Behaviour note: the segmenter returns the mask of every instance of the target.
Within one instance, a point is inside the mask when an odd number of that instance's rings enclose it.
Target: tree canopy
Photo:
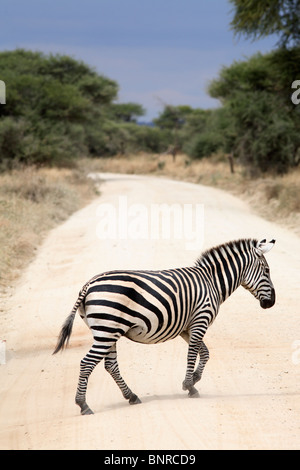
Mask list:
[[[234,138],[232,142],[232,150],[235,154],[245,164],[265,171],[272,169],[283,173],[290,167],[299,164],[300,132],[300,109],[294,106],[291,100],[291,81],[290,76],[291,70],[289,66],[289,73],[283,71],[290,61],[293,65],[294,73],[300,72],[300,50],[297,48],[283,53],[282,48],[266,55],[256,54],[247,60],[236,62],[229,66],[222,69],[219,78],[212,81],[209,88],[209,92],[212,97],[219,98],[231,117],[234,134]]]
[[[270,35],[275,34],[279,36],[278,46],[289,47],[295,47],[300,45],[300,0],[229,0],[233,6],[234,16],[231,25],[235,33],[239,35],[244,34],[247,38],[256,39]]]
[[[139,126],[135,123],[137,118],[145,113],[141,105],[134,103],[116,103],[119,86],[117,82],[99,74],[87,64],[65,55],[47,55],[37,52],[18,49],[0,53],[0,78],[6,83],[6,104],[0,107],[0,167],[7,168],[18,162],[41,164],[63,164],[80,155],[109,155],[131,149],[147,149],[148,143],[151,150],[157,150],[159,146],[157,132],[150,128],[144,129],[144,138],[139,138]],[[147,133],[152,135],[145,139]]]

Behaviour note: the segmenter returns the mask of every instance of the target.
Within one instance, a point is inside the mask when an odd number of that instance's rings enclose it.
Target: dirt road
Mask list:
[[[0,340],[6,340],[6,363],[0,366],[0,449],[183,449],[300,449],[300,316],[299,299],[300,263],[300,239],[287,230],[255,216],[243,202],[221,191],[201,186],[155,178],[106,174],[101,189],[103,195],[49,234],[39,251],[35,260],[24,273],[11,297],[5,300],[0,319]],[[91,375],[88,390],[88,402],[96,414],[82,417],[74,401],[80,361],[91,345],[91,334],[78,316],[75,320],[73,332],[68,350],[55,356],[51,355],[62,323],[72,307],[81,286],[93,275],[110,269],[129,268],[157,269],[192,265],[203,249],[240,237],[275,238],[278,242],[267,256],[278,301],[272,309],[263,312],[256,300],[241,287],[222,306],[218,317],[205,337],[211,356],[198,389],[202,398],[192,400],[180,389],[185,371],[187,346],[181,338],[159,345],[143,346],[122,338],[118,344],[120,368],[126,381],[142,400],[142,405],[129,406],[101,363]],[[195,239],[188,238],[189,233],[172,231],[158,238],[151,220],[155,215],[151,210],[161,204],[182,204],[181,221],[191,220],[199,208],[198,216],[202,217],[200,204],[204,204],[204,245],[199,234],[201,226],[194,230]],[[143,240],[145,224],[149,237]]]

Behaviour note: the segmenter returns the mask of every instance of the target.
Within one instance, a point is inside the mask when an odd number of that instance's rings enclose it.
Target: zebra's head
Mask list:
[[[273,284],[270,277],[270,269],[266,260],[264,254],[271,250],[275,243],[275,239],[267,243],[265,239],[258,242],[254,242],[251,252],[251,260],[246,270],[244,278],[242,282],[242,286],[251,292],[260,302],[260,306],[265,309],[272,307],[275,303],[275,292]]]

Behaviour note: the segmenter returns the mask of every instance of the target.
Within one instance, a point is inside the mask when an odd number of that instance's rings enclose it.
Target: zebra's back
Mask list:
[[[124,335],[134,341],[145,343],[154,343],[166,341],[175,337],[187,329],[197,302],[199,288],[195,278],[197,270],[193,268],[176,269],[157,271],[115,271],[107,272],[93,278],[89,284],[86,294],[84,303],[87,322],[93,333],[100,341],[113,335],[116,339]]]

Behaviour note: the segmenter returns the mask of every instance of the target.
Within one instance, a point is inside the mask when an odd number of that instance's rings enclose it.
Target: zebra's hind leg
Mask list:
[[[75,399],[75,403],[80,407],[82,416],[83,415],[93,414],[93,411],[89,407],[86,402],[86,393],[88,381],[90,375],[95,367],[103,358],[107,354],[107,350],[95,343],[90,350],[86,355],[80,362],[80,372],[77,390]],[[104,346],[105,348],[108,346]]]
[[[118,364],[117,360],[117,356],[116,345],[114,345],[111,349],[108,354],[105,358],[105,368],[110,374],[120,389],[125,399],[129,400],[129,404],[134,405],[132,404],[137,404],[141,403],[141,402],[137,395],[132,392],[125,382],[120,373]]]

